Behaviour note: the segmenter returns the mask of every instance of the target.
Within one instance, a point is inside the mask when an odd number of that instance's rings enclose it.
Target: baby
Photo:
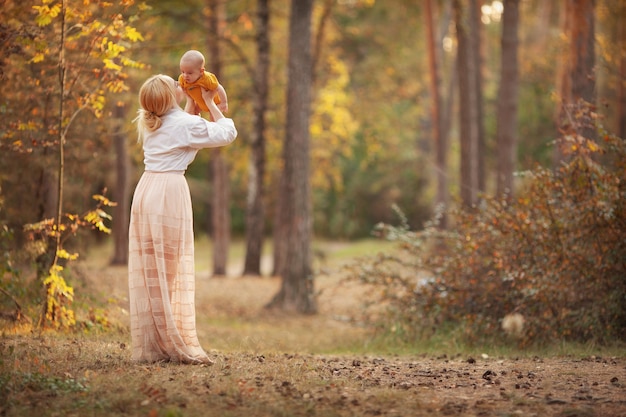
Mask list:
[[[227,96],[225,90],[219,82],[214,74],[209,72],[205,71],[205,58],[201,52],[194,50],[189,50],[181,57],[180,64],[181,73],[178,79],[179,86],[192,98],[196,105],[196,113],[202,111],[207,112],[208,108],[202,96],[202,89],[213,91],[218,90],[213,99],[223,113],[228,111]]]

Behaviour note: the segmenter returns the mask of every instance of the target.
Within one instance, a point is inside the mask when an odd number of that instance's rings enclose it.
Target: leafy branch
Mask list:
[[[133,17],[126,19],[123,15],[135,4],[133,0],[126,1],[117,6],[111,2],[85,0],[81,1],[63,0],[56,2],[42,0],[42,5],[32,7],[38,13],[33,20],[41,30],[39,37],[28,43],[33,52],[30,62],[41,66],[51,60],[58,71],[58,87],[56,96],[58,108],[56,132],[49,132],[58,136],[57,195],[56,220],[47,219],[26,226],[24,230],[43,237],[50,244],[45,245],[51,259],[49,267],[41,269],[48,274],[41,279],[47,293],[39,323],[41,327],[49,324],[55,328],[72,326],[75,322],[74,313],[69,308],[74,296],[73,288],[67,284],[62,275],[63,269],[62,263],[76,259],[79,254],[70,254],[63,247],[63,241],[83,227],[90,227],[106,233],[111,231],[103,222],[110,217],[101,207],[116,205],[101,195],[94,196],[97,202],[96,208],[82,215],[63,214],[64,192],[65,146],[70,129],[80,113],[86,109],[91,110],[96,118],[102,117],[107,92],[115,94],[126,90],[124,67],[140,68],[144,66],[127,56],[130,45],[143,40],[142,35],[129,24]],[[148,7],[141,3],[137,6],[141,11]],[[55,63],[51,51],[57,50]]]

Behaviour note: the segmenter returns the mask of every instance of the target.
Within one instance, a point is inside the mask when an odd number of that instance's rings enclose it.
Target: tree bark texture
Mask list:
[[[617,127],[616,132],[620,138],[626,138],[626,87],[624,84],[624,80],[626,80],[626,54],[622,54],[620,61],[620,67],[619,69],[621,81],[618,87],[618,96]],[[620,7],[618,24],[619,26],[618,30],[620,42],[621,45],[626,45],[626,2],[622,2]]]
[[[278,308],[282,310],[307,314],[316,313],[317,308],[314,296],[311,251],[312,215],[309,172],[310,168],[309,160],[310,156],[309,127],[312,75],[311,58],[311,23],[313,0],[291,0],[288,70],[287,103],[287,120],[285,141],[283,147],[284,181],[280,196],[284,217],[281,221],[286,225],[286,249],[281,288],[267,306],[271,308]]]
[[[557,112],[557,126],[560,132],[566,132],[573,127],[570,119],[578,106],[589,104],[595,107],[595,91],[596,87],[595,76],[595,0],[565,0],[565,7],[562,24],[562,30],[567,40],[568,49],[561,71],[559,79],[561,98]],[[588,139],[596,139],[596,131],[592,121],[588,121],[578,133]],[[559,147],[555,148],[554,161],[556,165],[563,160],[563,153]]]
[[[269,0],[257,0],[257,35],[256,39],[257,55],[257,63],[254,82],[254,116],[251,144],[251,157],[248,171],[249,175],[246,208],[246,250],[243,275],[261,275],[261,262],[264,233],[264,226],[265,210],[263,202],[264,194],[264,182],[266,158],[266,140],[265,135],[269,85],[270,49],[269,28],[270,17],[269,10]]]
[[[514,173],[516,165],[517,151],[518,105],[518,91],[519,87],[518,76],[518,54],[519,0],[505,0],[504,5],[502,21],[501,50],[501,67],[497,111],[497,131],[496,135],[497,145],[497,195],[512,197],[514,193]]]
[[[595,0],[568,0],[572,3],[569,4],[570,10],[573,15],[573,21],[571,37],[571,50],[570,55],[573,63],[572,68],[572,97],[575,103],[585,102],[593,107],[596,103],[595,44]],[[597,138],[597,133],[594,120],[590,120],[583,124],[580,134],[587,139],[594,140]]]
[[[478,117],[476,83],[476,73],[474,54],[479,52],[472,48],[477,44],[471,40],[470,20],[468,8],[462,5],[460,0],[455,0],[454,4],[458,47],[458,56],[459,98],[461,158],[460,165],[460,196],[464,205],[470,207],[476,205],[479,186],[478,179]]]
[[[424,5],[426,10],[424,14],[426,22],[428,52],[429,60],[430,82],[432,130],[435,153],[435,161],[436,192],[435,201],[436,205],[445,208],[448,206],[447,168],[447,139],[443,134],[444,129],[442,125],[441,104],[441,80],[439,64],[438,39],[435,34],[435,14],[433,8],[433,0],[426,0]],[[443,229],[447,229],[447,218],[444,213],[439,225]]]
[[[287,188],[284,172],[274,182],[278,184],[278,195],[275,199],[277,202],[274,215],[273,238],[273,269],[271,275],[274,276],[283,276],[287,247],[287,229],[288,225],[284,222],[286,207],[286,203],[280,194]]]
[[[129,176],[130,164],[126,142],[126,137],[122,130],[123,123],[126,117],[126,113],[124,105],[116,105],[114,112],[114,119],[115,123],[114,127],[113,138],[116,156],[116,185],[113,195],[113,199],[118,205],[114,208],[113,217],[112,230],[114,245],[114,253],[110,263],[113,265],[126,265],[128,261],[129,242],[128,238],[130,211],[130,199],[128,178]]]
[[[210,167],[210,176],[213,184],[211,219],[213,235],[213,275],[218,276],[227,275],[228,251],[230,243],[230,227],[231,221],[229,208],[230,194],[228,175],[228,164],[221,148],[212,149]],[[210,12],[208,20],[207,45],[209,53],[210,71],[214,73],[218,79],[222,83],[220,39],[223,1],[215,0],[206,0]]]
[[[595,0],[567,0],[568,11],[571,15],[570,51],[572,86],[572,100],[582,99],[591,104],[595,104],[595,26],[594,22],[595,18]]]
[[[471,50],[475,51],[472,58],[475,66],[474,79],[476,95],[476,104],[477,144],[477,162],[478,191],[482,193],[486,192],[486,170],[487,148],[485,135],[484,116],[483,79],[484,53],[485,55],[484,45],[482,41],[484,33],[484,26],[481,21],[481,3],[476,0],[469,0],[469,28],[470,38],[472,45]]]

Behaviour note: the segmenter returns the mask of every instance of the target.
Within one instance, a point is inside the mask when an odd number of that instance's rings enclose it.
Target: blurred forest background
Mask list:
[[[449,222],[440,208],[478,207],[491,194],[511,200],[530,180],[517,174],[538,168],[558,169],[578,146],[591,153],[598,149],[575,138],[579,134],[592,141],[625,134],[625,6],[623,0],[502,1],[466,0],[317,0],[312,2],[311,45],[310,159],[311,215],[315,238],[350,240],[369,237],[379,224],[399,224],[404,232],[427,230],[433,218],[439,219],[435,229],[452,230],[464,220]],[[58,213],[88,213],[66,218],[68,233],[86,224],[105,231],[111,226],[116,248],[113,263],[125,263],[129,199],[142,170],[142,156],[132,121],[138,108],[137,93],[144,79],[159,72],[178,77],[180,56],[188,49],[201,50],[207,58],[207,70],[216,73],[229,96],[229,112],[240,133],[234,146],[200,153],[187,174],[193,198],[196,233],[218,239],[220,250],[227,250],[229,239],[271,239],[280,223],[279,207],[286,135],[288,71],[290,1],[280,0],[106,2],[98,1],[0,0],[0,76],[4,84],[0,97],[0,223],[3,227],[2,250],[16,259],[39,259],[43,269],[55,258],[37,236],[61,238],[53,229]],[[83,233],[65,243],[69,249],[83,248],[109,238],[99,233]],[[242,266],[242,272],[259,272],[255,260],[263,249],[251,245],[247,251],[257,253]],[[497,313],[498,318],[523,304],[512,297]],[[574,137],[563,150],[556,145],[562,137]],[[624,265],[617,260],[616,277],[624,272]],[[626,324],[623,310],[612,315]]]

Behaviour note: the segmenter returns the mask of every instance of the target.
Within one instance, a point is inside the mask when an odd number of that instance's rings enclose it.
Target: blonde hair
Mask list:
[[[176,105],[176,88],[174,80],[170,77],[162,74],[158,74],[151,77],[146,80],[140,89],[139,96],[140,109],[138,111],[138,115],[135,120],[137,123],[138,139],[140,142],[146,132],[152,132],[158,129],[162,124],[161,117]]]

